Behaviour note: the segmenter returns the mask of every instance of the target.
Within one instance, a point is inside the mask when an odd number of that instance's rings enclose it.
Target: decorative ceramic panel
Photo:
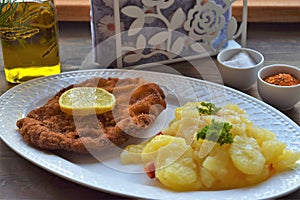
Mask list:
[[[113,66],[122,67],[153,63],[168,63],[181,61],[206,56],[215,55],[221,50],[228,47],[228,42],[242,35],[242,43],[245,43],[247,13],[246,9],[248,1],[244,0],[244,7],[243,20],[239,28],[235,18],[231,16],[231,10],[232,4],[236,0],[133,0],[91,0],[92,30],[93,44],[95,48],[95,54],[96,62],[104,66]]]

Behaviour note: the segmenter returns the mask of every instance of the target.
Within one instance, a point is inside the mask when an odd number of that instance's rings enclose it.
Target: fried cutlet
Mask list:
[[[100,150],[112,145],[122,145],[131,137],[136,135],[153,123],[156,118],[166,107],[165,96],[162,90],[157,84],[147,82],[141,78],[127,78],[125,79],[111,78],[106,79],[102,78],[92,78],[81,83],[71,85],[61,90],[44,105],[32,111],[24,118],[17,121],[17,126],[25,142],[32,146],[48,150],[63,150],[81,153],[88,153],[89,151]],[[115,95],[116,99],[116,105],[113,110],[102,114],[81,116],[68,115],[61,111],[58,101],[62,93],[74,87],[100,87]]]

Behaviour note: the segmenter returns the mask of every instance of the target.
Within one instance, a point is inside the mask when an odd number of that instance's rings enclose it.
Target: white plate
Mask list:
[[[20,155],[37,165],[51,172],[64,178],[82,185],[102,191],[123,196],[156,199],[197,199],[201,196],[201,199],[261,199],[279,197],[294,191],[300,187],[300,168],[299,166],[293,170],[281,173],[262,183],[251,187],[231,190],[213,191],[175,192],[164,189],[147,178],[144,173],[141,173],[141,166],[124,166],[119,163],[119,155],[115,153],[109,154],[101,162],[88,156],[86,157],[68,153],[54,154],[33,148],[24,143],[17,130],[15,122],[26,115],[30,110],[42,105],[53,95],[63,87],[73,83],[79,82],[92,77],[116,77],[120,78],[131,77],[143,77],[149,81],[157,82],[164,90],[167,97],[168,107],[159,117],[147,133],[154,134],[167,124],[173,117],[173,112],[175,107],[181,105],[187,101],[210,101],[218,105],[223,105],[227,103],[236,103],[248,113],[250,118],[256,126],[266,128],[276,133],[277,137],[288,145],[289,149],[296,150],[300,150],[300,133],[299,126],[277,110],[266,104],[256,99],[238,91],[216,84],[181,76],[160,73],[130,70],[91,70],[89,71],[80,71],[65,73],[49,77],[36,79],[17,86],[8,91],[0,97],[0,124],[1,130],[0,134],[1,138],[6,144]]]

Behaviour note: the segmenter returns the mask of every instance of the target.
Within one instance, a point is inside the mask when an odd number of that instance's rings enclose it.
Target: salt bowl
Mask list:
[[[218,63],[218,68],[221,74],[224,84],[230,87],[243,91],[249,90],[256,82],[257,78],[257,73],[259,69],[263,66],[264,60],[264,56],[259,52],[255,50],[247,48],[235,48],[233,49],[226,49],[220,52],[217,57]]]

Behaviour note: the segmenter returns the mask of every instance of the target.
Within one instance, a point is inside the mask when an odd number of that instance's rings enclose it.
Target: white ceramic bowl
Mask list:
[[[281,86],[268,83],[263,80],[269,76],[271,76],[280,73],[288,73],[292,75],[296,78],[300,80],[300,68],[298,67],[288,65],[284,64],[273,64],[275,65],[270,65],[263,68],[259,70],[257,77],[257,85],[259,94],[262,99],[267,103],[273,106],[282,111],[288,110],[292,108],[300,99],[300,84],[291,86]]]
[[[237,48],[233,49],[227,49],[220,52],[217,57],[218,63],[219,61],[218,67],[225,85],[232,87],[239,90],[244,91],[248,90],[252,87],[255,82],[256,84],[258,70],[263,66],[264,60],[264,56],[259,52],[255,50],[247,48]],[[251,57],[255,64],[247,67],[244,66],[234,67],[225,63],[227,61],[233,57],[233,56],[238,54],[242,52],[245,52]]]

